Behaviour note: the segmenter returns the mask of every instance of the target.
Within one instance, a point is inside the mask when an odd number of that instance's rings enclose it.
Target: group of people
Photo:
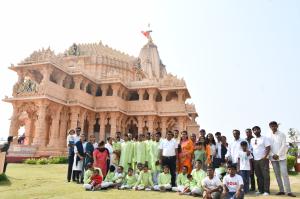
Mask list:
[[[270,179],[269,162],[272,164],[279,188],[279,192],[275,195],[285,195],[296,197],[291,191],[286,164],[286,141],[285,134],[279,131],[277,122],[273,121],[268,124],[272,132],[269,137],[262,136],[260,127],[255,126],[251,129],[246,129],[246,139],[241,139],[239,130],[233,130],[234,141],[227,144],[227,138],[218,132],[214,135],[210,133],[206,134],[204,129],[200,130],[199,137],[195,134],[188,135],[188,132],[168,131],[164,139],[160,132],[141,134],[134,138],[130,133],[122,135],[118,131],[115,138],[108,137],[106,143],[102,141],[97,143],[94,134],[87,141],[80,128],[69,130],[67,140],[69,156],[67,180],[76,182],[83,185],[86,190],[98,190],[111,188],[141,190],[172,191],[187,195],[202,196],[206,198],[242,198],[250,191],[255,191],[255,173],[258,188],[256,194],[270,195]]]

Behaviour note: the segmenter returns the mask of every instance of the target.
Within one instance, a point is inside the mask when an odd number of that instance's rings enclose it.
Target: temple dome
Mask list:
[[[143,46],[143,47],[140,52],[139,57],[140,62],[140,66],[146,75],[148,79],[156,79],[163,78],[167,73],[164,65],[163,65],[158,52],[157,46],[153,43],[152,39],[149,39],[147,44]]]

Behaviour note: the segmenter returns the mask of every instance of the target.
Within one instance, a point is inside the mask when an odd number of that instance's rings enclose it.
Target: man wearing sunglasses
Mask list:
[[[270,149],[270,140],[266,137],[261,135],[261,131],[260,127],[256,126],[255,125],[252,129],[256,137],[252,139],[251,140],[251,145],[253,150],[254,162],[254,169],[256,177],[257,177],[258,191],[256,194],[262,194],[267,197],[270,193],[270,183],[269,162],[269,158],[268,160]]]

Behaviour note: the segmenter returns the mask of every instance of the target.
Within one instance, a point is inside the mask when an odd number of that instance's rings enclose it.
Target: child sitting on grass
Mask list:
[[[240,175],[236,174],[236,165],[233,164],[228,166],[228,173],[223,179],[223,194],[222,192],[223,197],[221,198],[230,199],[232,198],[237,199],[243,199],[244,197],[243,187],[244,185],[242,177]]]
[[[88,163],[86,167],[86,169],[84,174],[84,178],[83,182],[84,180],[84,185],[83,185],[85,188],[85,184],[89,184],[89,183],[91,180],[91,178],[93,174],[94,168],[92,167],[92,163]]]
[[[93,174],[90,179],[90,182],[89,183],[84,185],[84,188],[87,190],[92,190],[92,191],[96,190],[101,189],[101,184],[103,179],[101,175],[99,175],[99,169],[94,169]]]
[[[131,168],[129,168],[128,171],[127,177],[126,175],[123,185],[119,188],[123,190],[126,189],[132,189],[135,184],[136,184],[137,180],[136,176],[133,173],[133,169]]]
[[[179,194],[182,195],[192,195],[192,190],[196,190],[194,189],[197,188],[197,182],[194,180],[192,175],[190,174],[187,175],[187,180],[184,186],[183,190],[179,191]]]
[[[182,192],[183,191],[185,187],[185,183],[186,183],[188,179],[187,178],[188,167],[187,166],[183,166],[182,169],[182,173],[178,174],[176,181],[177,187],[172,187],[172,191],[178,192]]]
[[[101,187],[104,188],[113,187],[117,188],[121,186],[123,182],[124,177],[123,168],[122,166],[118,166],[117,171],[116,173],[111,174],[109,173],[106,177],[104,182],[102,183]],[[109,178],[108,176],[109,174]]]
[[[137,163],[137,167],[135,173],[137,179],[138,177],[143,170],[143,166],[144,167],[142,163]]]
[[[133,188],[135,190],[143,190],[150,191],[152,189],[153,185],[152,177],[151,173],[148,169],[148,165],[145,165],[142,172],[140,172],[137,183],[135,185]]]
[[[171,188],[171,176],[169,170],[169,168],[166,164],[163,168],[163,172],[159,174],[158,179],[158,185],[156,185],[154,186],[154,190],[158,191],[162,191],[171,190],[172,186]]]
[[[220,199],[222,191],[222,183],[218,177],[214,175],[214,168],[211,166],[207,168],[207,175],[208,175],[202,182],[203,190],[204,188],[203,197],[205,199]]]

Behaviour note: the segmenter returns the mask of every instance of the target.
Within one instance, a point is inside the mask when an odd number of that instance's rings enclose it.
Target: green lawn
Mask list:
[[[23,198],[21,199],[32,198],[36,199],[47,198],[65,198],[84,199],[86,198],[91,199],[95,198],[128,199],[138,199],[142,198],[147,199],[170,198],[174,199],[181,198],[181,199],[188,198],[194,198],[187,196],[181,196],[175,193],[144,192],[131,191],[108,190],[93,192],[88,192],[84,191],[81,185],[66,182],[66,165],[37,165],[15,164],[9,164],[8,166],[7,175],[9,179],[9,182],[0,182],[0,199],[9,199],[11,198],[16,199]],[[300,197],[300,174],[295,176],[290,176],[293,191]],[[273,194],[278,191],[276,181],[273,174],[271,176],[271,191]],[[279,197],[273,196],[267,198],[285,198],[283,197]],[[246,197],[255,197],[255,195],[250,195]],[[261,199],[265,197],[257,197]]]

